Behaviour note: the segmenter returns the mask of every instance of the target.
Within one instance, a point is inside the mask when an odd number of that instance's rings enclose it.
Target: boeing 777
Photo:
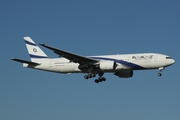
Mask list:
[[[49,58],[38,46],[30,37],[24,37],[25,43],[29,54],[31,59],[31,61],[24,60],[15,58],[12,58],[12,60],[22,63],[24,67],[26,67],[41,70],[52,72],[69,74],[70,73],[83,73],[87,74],[83,78],[88,79],[94,77],[99,76],[98,78],[94,80],[97,83],[104,81],[107,79],[103,77],[104,73],[112,73],[117,76],[121,78],[129,78],[133,76],[133,71],[136,70],[144,70],[157,69],[159,70],[158,75],[159,76],[163,75],[161,74],[162,70],[171,65],[174,64],[175,60],[173,60],[170,56],[156,53],[148,53],[130,54],[112,55],[92,56],[88,56],[88,57],[80,55],[65,51],[65,50],[58,49],[45,44],[39,44],[42,46],[51,50],[55,53],[61,57],[57,58]]]

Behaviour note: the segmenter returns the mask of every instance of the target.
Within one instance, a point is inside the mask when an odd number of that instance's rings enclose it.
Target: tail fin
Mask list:
[[[25,43],[29,54],[32,62],[35,62],[44,58],[48,58],[48,57],[36,44],[30,37],[24,37]]]

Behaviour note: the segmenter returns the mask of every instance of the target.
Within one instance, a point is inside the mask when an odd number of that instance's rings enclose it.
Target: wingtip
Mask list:
[[[41,43],[38,45],[45,46],[45,44]]]

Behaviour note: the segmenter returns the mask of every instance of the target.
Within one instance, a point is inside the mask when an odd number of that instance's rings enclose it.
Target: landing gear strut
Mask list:
[[[158,76],[162,76],[162,72],[161,74],[162,70],[164,70],[164,67],[160,67],[159,70]]]

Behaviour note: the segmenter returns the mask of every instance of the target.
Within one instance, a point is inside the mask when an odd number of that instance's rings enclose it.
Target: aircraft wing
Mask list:
[[[58,55],[63,57],[71,61],[72,62],[78,63],[82,65],[87,64],[91,64],[91,65],[95,63],[100,62],[98,60],[83,56],[69,52],[55,48],[44,44],[40,44],[40,45],[49,49],[53,51],[54,51],[54,53],[58,54]]]

